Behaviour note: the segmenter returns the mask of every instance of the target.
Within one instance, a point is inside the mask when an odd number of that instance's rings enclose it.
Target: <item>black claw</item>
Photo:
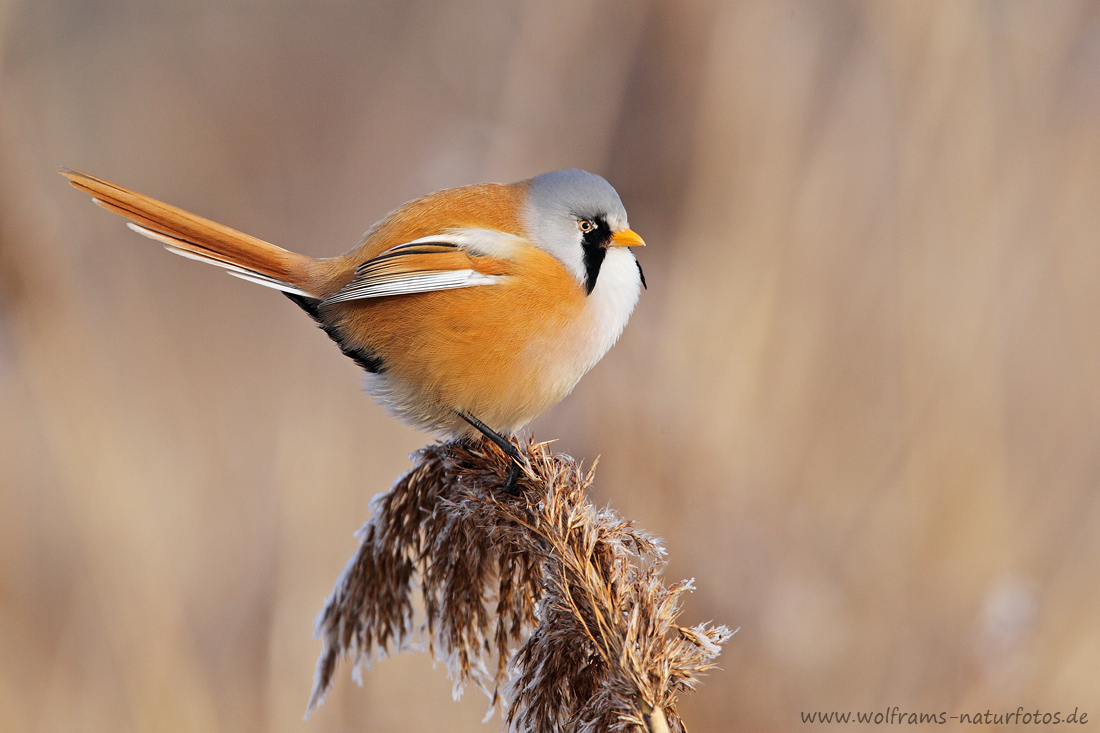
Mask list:
[[[520,496],[520,492],[516,484],[520,471],[520,466],[514,459],[510,465],[508,476],[505,484],[502,490],[507,494],[514,497]]]
[[[461,412],[456,413],[475,428],[504,452],[511,460],[509,471],[503,490],[507,494],[511,496],[519,496],[517,482],[522,466],[522,458],[518,449],[509,441],[475,417]]]

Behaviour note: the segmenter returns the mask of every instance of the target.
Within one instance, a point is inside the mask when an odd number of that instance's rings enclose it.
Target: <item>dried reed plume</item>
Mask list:
[[[423,643],[446,664],[458,694],[472,681],[505,710],[508,729],[537,731],[686,730],[675,710],[676,694],[694,688],[700,673],[710,668],[731,633],[726,626],[678,627],[679,599],[691,582],[663,585],[659,575],[665,564],[662,545],[608,509],[596,509],[584,494],[594,477],[568,456],[552,454],[545,443],[528,442],[522,449],[526,463],[518,497],[502,492],[508,459],[495,447],[463,440],[422,448],[413,469],[373,502],[374,514],[360,532],[361,544],[317,620],[317,635],[325,641],[308,710],[323,702],[341,654],[352,658],[355,679],[372,657]],[[423,600],[423,621],[416,622],[412,594],[417,580]]]

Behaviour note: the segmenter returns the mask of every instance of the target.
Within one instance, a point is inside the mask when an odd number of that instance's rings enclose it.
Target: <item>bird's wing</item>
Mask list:
[[[518,240],[510,235],[486,232],[475,236],[468,230],[437,237],[426,237],[393,247],[358,266],[353,280],[332,296],[324,301],[325,305],[355,300],[496,284],[507,274],[506,247],[516,246],[514,242],[503,242],[500,237]]]

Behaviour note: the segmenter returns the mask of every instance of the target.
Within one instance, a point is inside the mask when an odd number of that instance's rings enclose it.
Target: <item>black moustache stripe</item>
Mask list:
[[[583,234],[582,245],[586,275],[585,280],[586,293],[590,295],[594,288],[607,252],[607,248],[612,235],[609,226],[601,219],[596,219],[594,228]]]
[[[586,280],[585,285],[587,294],[590,294],[594,288],[607,251],[605,247],[598,245],[589,243],[586,238],[583,244],[584,258],[584,262],[586,273]]]

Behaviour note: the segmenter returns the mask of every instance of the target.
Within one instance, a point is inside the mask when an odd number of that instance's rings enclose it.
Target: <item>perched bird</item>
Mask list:
[[[614,188],[602,177],[577,169],[559,170],[513,184],[478,184],[434,192],[400,206],[371,227],[357,246],[336,258],[317,259],[300,255],[95,177],[65,168],[60,172],[102,207],[128,218],[130,229],[162,243],[171,252],[225,268],[237,277],[281,291],[306,311],[349,357],[367,372],[366,389],[396,416],[417,427],[445,436],[484,435],[513,459],[505,489],[514,492],[520,452],[505,438],[563,399],[619,338],[646,283],[631,248],[645,243],[628,225],[626,212]]]

